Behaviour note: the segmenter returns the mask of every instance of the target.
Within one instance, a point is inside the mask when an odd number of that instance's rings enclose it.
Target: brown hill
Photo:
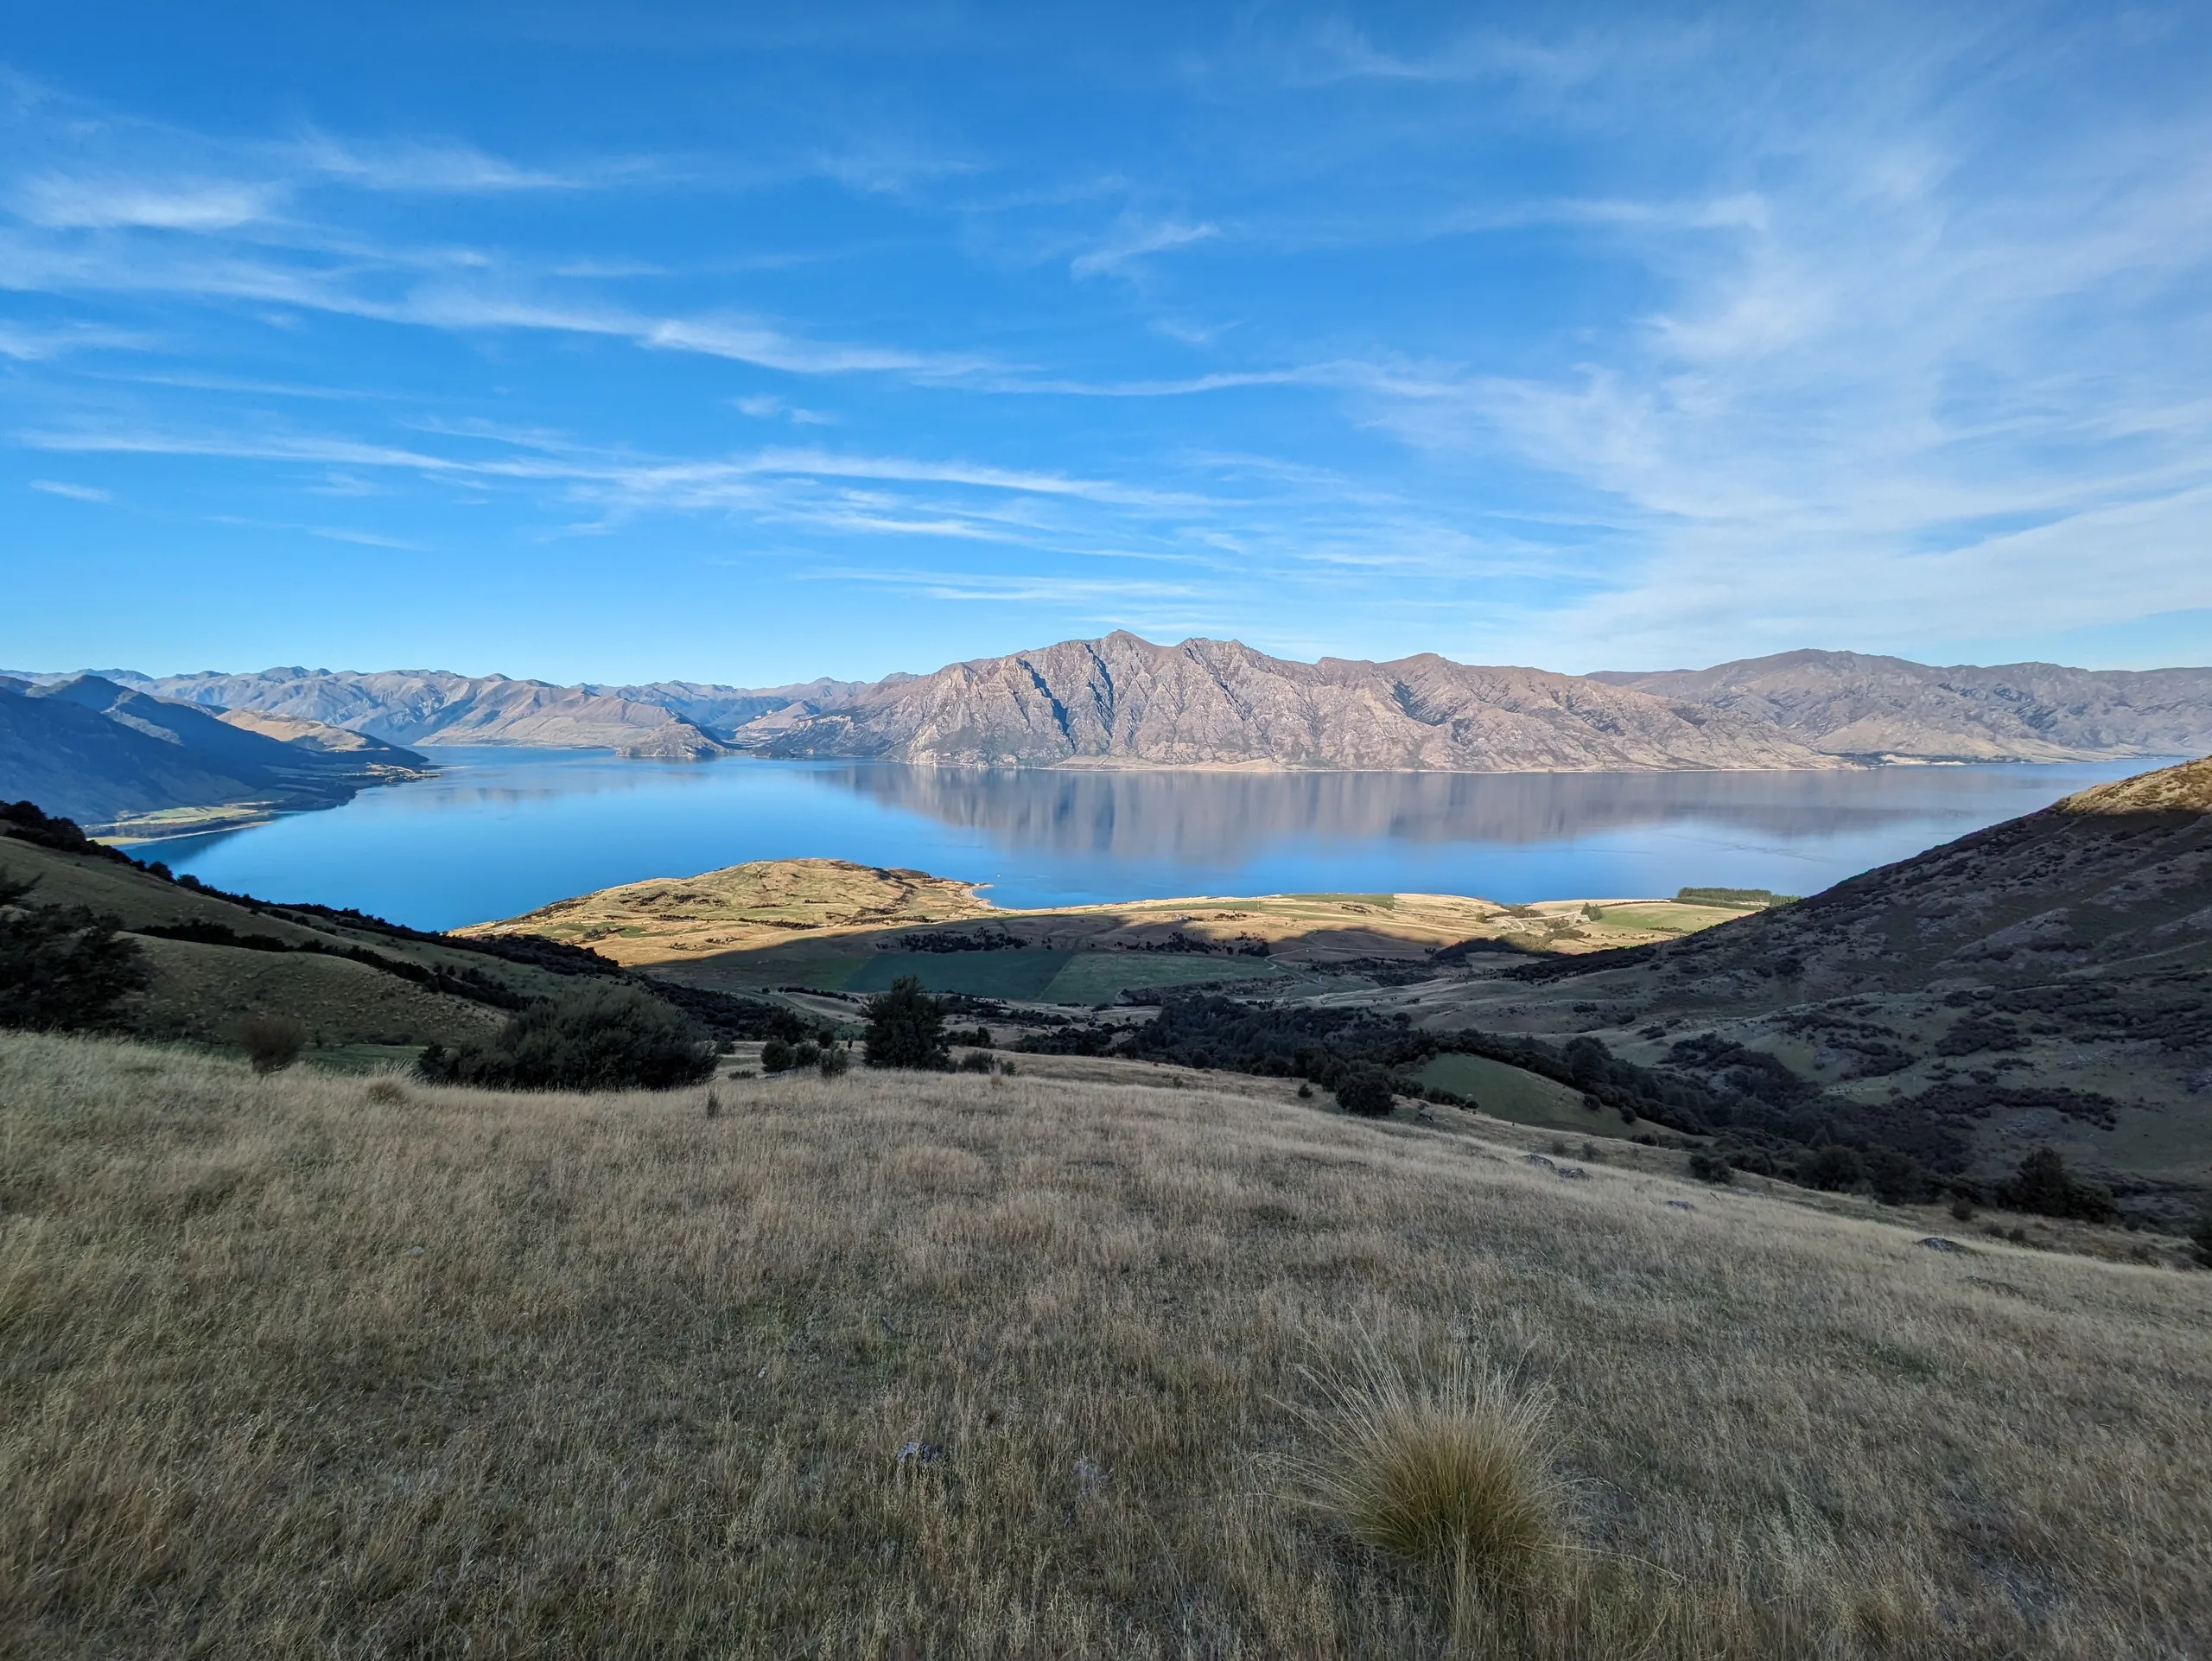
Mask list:
[[[1840,755],[1932,760],[2059,760],[2197,754],[2212,748],[2212,668],[2179,668],[2145,671],[2089,671],[2046,664],[1934,667],[1893,657],[1816,651],[1800,651],[1694,671],[1599,674],[1592,678],[1772,724],[1816,749]]]
[[[1120,631],[1104,638],[962,664],[863,692],[845,706],[792,722],[759,745],[767,755],[861,757],[952,766],[1186,766],[1518,772],[1830,767],[1840,763],[1764,725],[1690,704],[1534,669],[1470,667],[1428,654],[1383,664],[1325,659],[1313,665],[1271,658],[1236,642],[1195,640],[1165,647]]]

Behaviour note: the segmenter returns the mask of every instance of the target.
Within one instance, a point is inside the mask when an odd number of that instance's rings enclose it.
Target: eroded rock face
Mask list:
[[[1840,762],[1758,722],[1586,679],[1529,669],[1470,667],[1428,654],[1384,664],[1327,659],[1312,665],[1274,659],[1237,643],[1196,640],[1166,647],[1122,633],[959,665],[862,694],[847,707],[793,722],[760,745],[768,755],[861,757],[953,766],[1124,765],[1489,771],[1747,770],[1837,767]]]

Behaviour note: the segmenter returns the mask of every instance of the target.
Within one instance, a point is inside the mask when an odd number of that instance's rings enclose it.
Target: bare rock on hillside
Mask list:
[[[962,665],[863,693],[845,707],[791,722],[760,745],[768,755],[861,757],[950,766],[1154,766],[1500,771],[1831,768],[1841,763],[1758,722],[1581,678],[1529,669],[1470,667],[1428,654],[1384,664],[1326,659],[1313,665],[1271,658],[1236,642],[1195,640],[1165,647],[1122,633]]]

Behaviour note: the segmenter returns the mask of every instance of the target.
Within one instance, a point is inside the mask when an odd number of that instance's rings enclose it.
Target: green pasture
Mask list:
[[[1092,1004],[1108,1002],[1123,990],[1164,987],[1217,981],[1279,978],[1284,971],[1268,959],[1250,958],[1213,958],[1187,954],[1096,951],[1071,954],[1071,960],[1054,976],[1042,996],[1046,1002]]]
[[[1424,1085],[1439,1086],[1470,1098],[1481,1111],[1493,1117],[1529,1126],[1591,1135],[1624,1136],[1638,1127],[1624,1124],[1618,1113],[1609,1110],[1593,1111],[1583,1105],[1581,1092],[1555,1081],[1508,1064],[1478,1056],[1454,1053],[1434,1056],[1416,1076]]]
[[[864,994],[887,990],[894,980],[909,975],[919,979],[925,990],[1006,999],[1039,1000],[1046,996],[1046,988],[1076,953],[1067,951],[1003,950],[988,951],[937,952],[891,951],[871,954],[836,990]]]

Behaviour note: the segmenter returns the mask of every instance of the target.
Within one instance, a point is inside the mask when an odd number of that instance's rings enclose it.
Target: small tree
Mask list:
[[[1393,1109],[1395,1094],[1389,1075],[1374,1066],[1358,1066],[1346,1072],[1335,1088],[1337,1103],[1347,1111],[1360,1117],[1386,1117]]]
[[[771,1037],[763,1044],[760,1060],[763,1073],[773,1074],[788,1070],[794,1065],[795,1052],[792,1046],[781,1037]]]
[[[918,977],[909,976],[895,978],[890,990],[871,1000],[865,1009],[868,1022],[864,1041],[864,1060],[870,1067],[944,1070],[951,1065],[944,1031],[944,1010],[942,1002],[924,993]]]
[[[281,1071],[296,1063],[304,1049],[308,1034],[305,1025],[296,1016],[282,1014],[257,1013],[245,1017],[238,1024],[236,1034],[255,1073],[268,1074]]]

